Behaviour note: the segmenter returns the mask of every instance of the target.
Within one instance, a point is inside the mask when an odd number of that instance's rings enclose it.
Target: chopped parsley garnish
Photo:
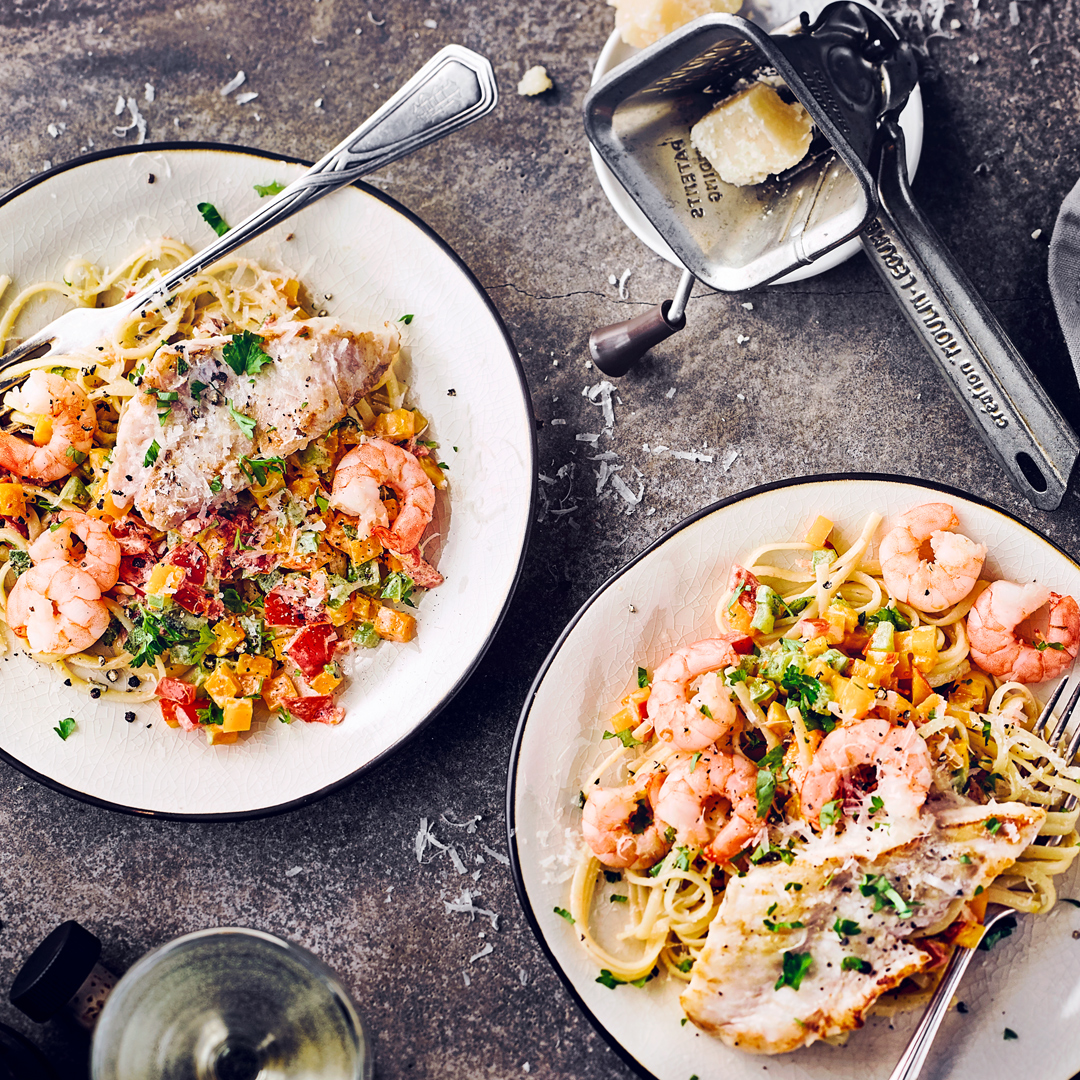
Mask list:
[[[221,491],[223,486],[223,482],[219,476],[214,476],[209,483],[210,490],[215,494]]]
[[[798,991],[801,985],[802,980],[813,963],[811,953],[804,953],[786,952],[783,958],[783,969],[782,973],[774,985],[774,989],[778,990],[785,986],[789,986],[794,990]]]
[[[637,682],[639,688],[646,688],[649,684],[649,677],[646,669],[642,667],[637,667]]]
[[[230,228],[224,220],[214,205],[207,202],[201,202],[197,204],[197,208],[205,221],[215,232],[219,236],[224,235]]]
[[[884,808],[884,802],[878,795],[872,795],[870,802],[869,816],[872,817]]]
[[[274,181],[269,184],[265,185],[254,184],[254,189],[260,197],[274,196],[284,190],[284,185],[276,181]]]
[[[687,957],[677,963],[677,967],[680,972],[689,973],[694,965],[695,961],[694,957]],[[686,1018],[683,1018],[683,1022],[685,1023]]]
[[[626,748],[632,748],[641,744],[641,740],[634,738],[631,728],[626,728],[619,732],[613,732],[606,730],[602,733],[602,738],[606,740],[614,738],[618,738]]]
[[[381,593],[381,598],[400,602],[410,607],[415,606],[409,601],[415,587],[413,580],[402,571],[397,571],[388,575]]]
[[[860,884],[860,891],[863,896],[874,897],[874,912],[878,911],[887,906],[892,907],[900,918],[904,919],[909,918],[914,914],[914,907],[907,902],[883,874],[875,876],[865,874],[863,880]]]
[[[1000,830],[1002,822],[994,816],[986,820],[985,824],[986,830],[995,835]]]
[[[1007,1041],[1018,1039],[1018,1034],[1012,1029],[1007,1027],[1004,1029],[1003,1038]]]
[[[247,437],[253,438],[256,424],[255,420],[237,411],[234,407],[231,401],[227,402],[229,412],[231,416]]]
[[[702,704],[699,708],[699,711],[705,716],[710,719],[714,719],[712,713],[710,709],[706,704]]]
[[[69,717],[61,720],[58,725],[53,729],[64,742],[69,736],[74,730],[76,726],[74,718]]]
[[[784,886],[785,891],[801,891],[803,887],[803,884],[799,882],[789,881]]]
[[[832,929],[842,938],[858,935],[862,932],[859,924],[852,920],[844,919],[838,917],[834,923]]]
[[[143,460],[143,467],[148,468],[152,466],[156,461],[160,452],[160,447],[157,441],[153,440],[147,450]]]
[[[320,514],[326,514],[330,504],[328,499],[322,494],[317,492],[315,495],[314,500],[317,508]]]
[[[193,396],[197,399],[199,398],[203,391],[207,389],[209,384],[197,380],[193,380],[190,384],[190,390]]]
[[[189,363],[182,357],[178,357],[176,365],[178,374],[183,375],[187,373],[189,369]]]
[[[841,816],[842,812],[841,804],[839,800],[834,799],[824,804],[821,808],[819,819],[820,823],[823,828],[834,825]]]
[[[912,629],[910,621],[894,607],[885,607],[866,616],[865,624],[873,623],[890,622],[897,631],[906,631]]]
[[[985,951],[993,949],[996,944],[1013,933],[1017,926],[1015,916],[1010,915],[997,923],[986,932],[979,944],[978,948]]]
[[[1060,642],[1050,642],[1043,640],[1036,643],[1036,649],[1039,651],[1044,651],[1047,649],[1052,649],[1056,651],[1065,651],[1065,645]],[[1014,1039],[1016,1037],[1014,1033],[1013,1035]],[[1008,1032],[1010,1029],[1006,1029]]]
[[[410,325],[414,318],[414,314],[406,314],[400,317],[398,321],[406,325]]]
[[[269,472],[277,472],[285,476],[285,460],[278,456],[266,458],[242,456],[240,460],[241,469],[257,486],[265,487],[268,481]]]
[[[639,988],[643,987],[650,980],[658,973],[655,967],[649,974],[638,979],[627,981],[614,976],[612,972],[608,969],[601,969],[600,975],[595,981],[611,989],[621,985],[632,985]]]
[[[569,911],[563,908],[557,906],[553,908],[553,912],[573,925],[576,921]]]
[[[734,591],[727,607],[727,611],[732,611],[743,592],[746,591],[746,587],[745,583],[740,583]]]
[[[158,403],[157,414],[159,419],[159,423],[163,425],[171,413],[172,404],[178,400],[180,394],[176,391],[155,390],[153,393]]]
[[[702,751],[697,751],[692,755],[691,762],[691,774],[695,769],[702,756]]]
[[[628,896],[619,894],[612,894],[609,898],[609,902],[614,903],[628,903]]]
[[[815,705],[822,691],[822,685],[817,679],[803,674],[794,667],[789,665],[784,671],[781,680],[781,685],[788,693],[790,698],[796,698],[800,711],[805,718],[811,711],[815,711]]]
[[[867,961],[861,958],[854,956],[847,956],[842,959],[841,966],[842,971],[854,970],[862,974],[871,974],[873,970],[872,965]]]
[[[206,700],[206,708],[196,709],[196,717],[199,724],[204,725],[223,725],[224,715],[223,707],[219,706],[211,700]]]
[[[245,330],[242,334],[232,335],[231,340],[222,348],[222,357],[236,375],[257,375],[264,366],[273,362],[271,357],[261,348],[265,338]]]
[[[69,446],[66,451],[66,456],[77,465],[81,464],[87,459],[88,454],[78,450],[73,446]]]
[[[784,750],[783,745],[778,745],[764,755],[759,761],[756,782],[757,814],[759,818],[765,818],[772,804],[775,795],[777,782],[777,770],[781,766]]]
[[[799,929],[804,928],[805,924],[800,921],[774,921],[766,917],[763,921],[765,928],[769,931],[774,933],[784,930]]]
[[[32,564],[31,557],[27,551],[16,549],[12,549],[8,555],[8,563],[13,569],[17,577],[29,569]]]
[[[234,588],[229,587],[223,590],[221,594],[222,601],[229,612],[240,614],[246,613],[248,605]]]

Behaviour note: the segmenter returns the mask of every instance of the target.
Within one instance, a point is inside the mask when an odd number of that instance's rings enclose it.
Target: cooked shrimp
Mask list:
[[[1059,676],[1069,668],[1080,650],[1080,608],[1073,597],[1055,593],[1035,583],[1021,585],[1008,581],[994,581],[977,599],[966,619],[971,658],[985,671],[1001,680],[1031,683]],[[1049,624],[1044,643],[1032,644],[1019,637],[1016,632],[1017,626],[1045,605],[1049,607]]]
[[[369,439],[348,452],[340,461],[334,475],[331,503],[334,507],[358,518],[358,534],[362,540],[379,528],[386,547],[395,552],[407,552],[415,549],[432,517],[435,499],[435,488],[414,455],[395,444],[379,439]],[[381,486],[390,487],[400,498],[400,509],[392,529],[379,490]]]
[[[879,548],[882,576],[891,595],[921,611],[930,612],[942,611],[964,599],[975,585],[987,551],[985,545],[976,544],[963,534],[947,531],[958,525],[959,521],[951,505],[944,503],[929,503],[914,507],[902,516],[898,525],[885,535]],[[928,540],[934,561],[920,558],[920,549]]]
[[[725,667],[738,665],[739,658],[730,641],[724,638],[709,638],[678,649],[655,669],[647,709],[656,734],[662,740],[672,742],[681,750],[692,752],[704,749],[728,734],[736,723],[738,714],[729,689],[715,680],[705,686],[705,692],[696,706],[690,701],[690,685],[698,677]]]
[[[83,651],[95,643],[110,625],[111,614],[102,599],[99,585],[90,574],[60,559],[50,559],[33,566],[21,575],[12,588],[7,600],[6,621],[15,634],[27,640],[32,652],[53,655],[69,655]]]
[[[118,582],[122,548],[105,522],[77,512],[69,512],[58,522],[42,532],[27,550],[35,564],[52,559],[61,559],[90,574],[103,592]],[[82,541],[83,553],[78,558],[76,541]]]
[[[658,828],[646,789],[640,785],[629,785],[619,788],[596,788],[586,798],[582,819],[583,838],[599,861],[613,868],[642,869],[653,865],[665,856],[670,845]]]
[[[674,829],[677,842],[702,849],[707,859],[718,863],[727,861],[744,848],[760,831],[764,823],[758,816],[756,788],[757,769],[746,757],[721,752],[712,747],[698,755],[679,755],[669,763],[668,774],[659,790],[655,811],[657,819]]]
[[[860,766],[873,766],[877,773],[876,795],[881,798],[890,817],[901,818],[917,813],[924,801],[932,783],[932,764],[927,746],[912,724],[893,726],[887,719],[872,717],[836,729],[824,737],[798,789],[803,811],[808,820],[817,823],[823,806],[836,797],[844,781],[851,781],[853,771]]]
[[[60,479],[75,469],[82,455],[90,450],[97,426],[96,411],[81,388],[64,377],[38,369],[31,372],[22,387],[9,393],[4,404],[23,413],[44,418],[40,423],[48,432],[43,445],[37,445],[25,438],[0,432],[0,467],[23,477],[48,482]]]

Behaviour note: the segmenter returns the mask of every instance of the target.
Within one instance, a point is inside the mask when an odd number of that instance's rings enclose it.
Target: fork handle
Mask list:
[[[975,953],[974,949],[956,946],[946,966],[941,979],[905,1051],[888,1080],[917,1080],[942,1021],[947,1013],[954,993]]]
[[[454,131],[462,129],[490,112],[498,102],[498,91],[492,66],[486,58],[464,47],[451,44],[439,51],[415,75],[349,136],[300,177],[216,241],[123,304],[129,312],[163,299],[190,277],[327,194]]]

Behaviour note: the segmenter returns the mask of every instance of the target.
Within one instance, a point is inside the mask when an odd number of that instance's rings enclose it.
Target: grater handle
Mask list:
[[[865,251],[992,452],[1019,490],[1040,510],[1055,510],[1062,501],[1080,449],[1080,441],[914,201],[907,178],[902,130],[894,120],[885,120],[879,129],[878,214],[860,235]]]

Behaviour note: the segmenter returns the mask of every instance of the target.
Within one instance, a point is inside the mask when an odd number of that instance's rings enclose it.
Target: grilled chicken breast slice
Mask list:
[[[375,387],[400,349],[399,333],[389,323],[378,331],[357,332],[343,328],[335,318],[316,318],[264,327],[261,348],[272,360],[254,374],[237,374],[223,358],[223,350],[234,339],[226,336],[196,338],[157,350],[135,395],[121,414],[108,484],[115,505],[125,508],[134,503],[149,525],[164,531],[226,502],[251,485],[253,477],[241,466],[244,458],[286,457],[327,432],[361,397]]]
[[[935,953],[919,945],[916,935],[944,919],[954,901],[970,899],[1009,866],[1034,839],[1045,817],[1044,811],[1013,802],[987,806],[964,805],[922,810],[922,833],[868,859],[853,855],[849,841],[818,837],[790,864],[767,865],[730,881],[687,990],[679,999],[688,1017],[700,1028],[741,1050],[775,1055],[860,1027],[878,996],[934,963]],[[782,981],[787,953],[791,972],[811,958],[797,990]],[[889,886],[911,910],[878,899]]]

